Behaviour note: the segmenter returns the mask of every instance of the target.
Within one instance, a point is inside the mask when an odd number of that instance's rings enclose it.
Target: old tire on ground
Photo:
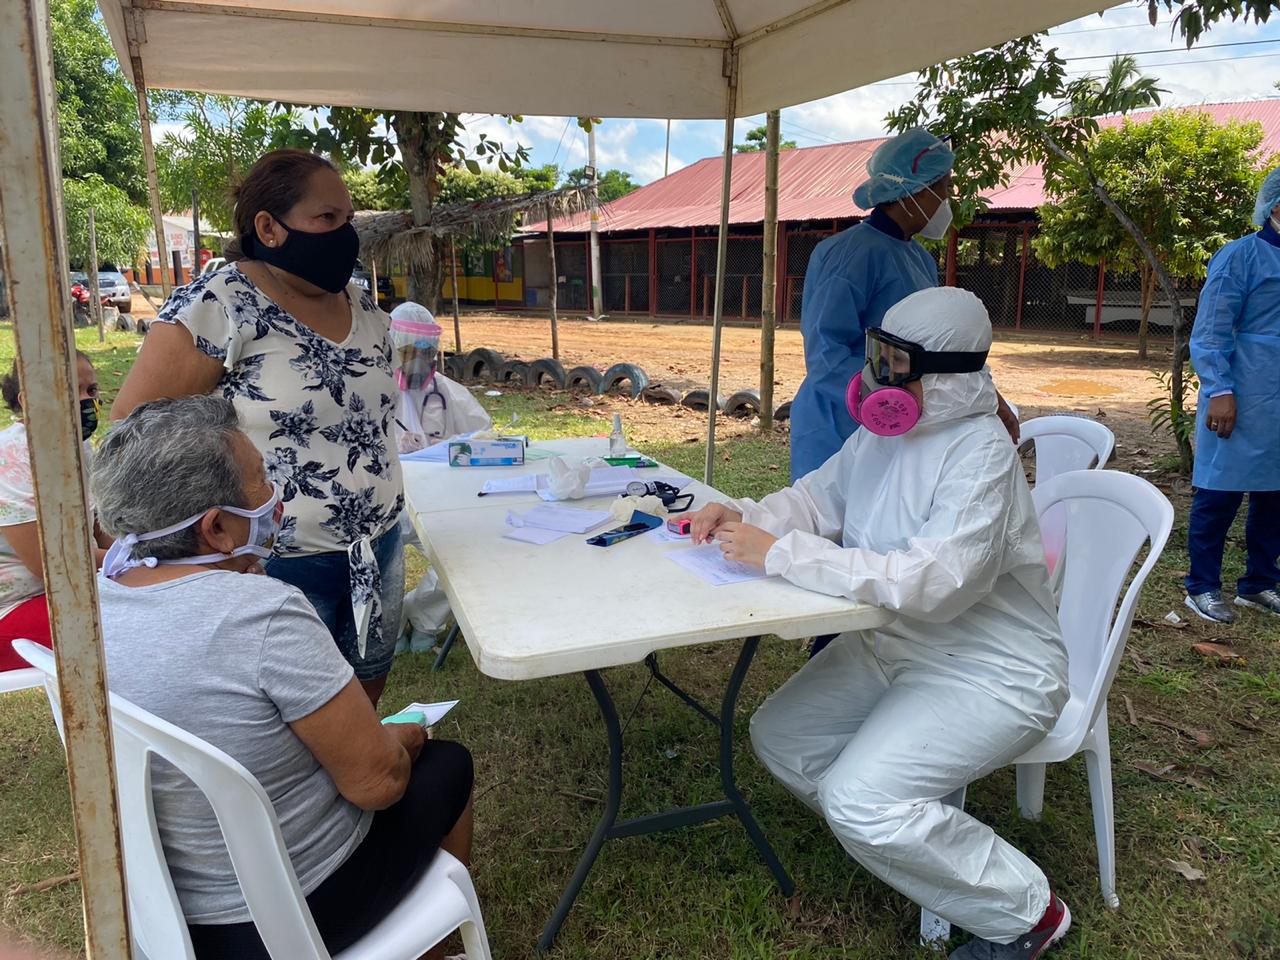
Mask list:
[[[557,359],[545,358],[533,362],[530,366],[529,384],[533,386],[549,386],[562,390],[566,385],[566,372],[564,367]]]
[[[723,408],[727,416],[747,419],[757,416],[760,410],[761,402],[758,391],[752,388],[737,392],[729,397]]]
[[[504,362],[503,356],[496,351],[486,348],[477,348],[470,351],[466,356],[463,371],[463,381],[492,381],[497,378]]]
[[[644,370],[635,364],[625,363],[616,363],[606,370],[602,378],[602,393],[612,392],[625,382],[631,384],[627,394],[633,399],[637,398],[648,384],[648,377]]]
[[[573,368],[566,374],[566,387],[571,390],[582,392],[587,392],[598,395],[602,392],[602,375],[595,367],[583,365]]]
[[[441,368],[446,377],[457,382],[461,382],[463,378],[463,372],[465,364],[465,357],[457,354],[450,354],[444,357]]]
[[[694,410],[701,411],[709,411],[709,389],[696,389],[687,392],[681,401],[681,405]],[[718,397],[717,410],[724,410],[724,397]]]
[[[511,360],[504,363],[499,369],[495,382],[516,386],[527,386],[532,384],[532,378],[530,364],[519,360]]]
[[[673,388],[660,384],[650,384],[640,393],[640,399],[645,402],[657,405],[679,405],[681,401],[681,394]]]
[[[786,401],[775,410],[774,417],[775,422],[785,421],[789,420],[791,411],[792,401]]]

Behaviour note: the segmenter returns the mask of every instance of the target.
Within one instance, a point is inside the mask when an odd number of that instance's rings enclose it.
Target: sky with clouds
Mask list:
[[[1156,77],[1167,91],[1163,100],[1173,106],[1280,96],[1274,85],[1280,73],[1280,20],[1264,25],[1223,23],[1214,26],[1191,50],[1172,36],[1167,18],[1154,28],[1147,21],[1146,5],[1128,2],[1099,16],[1089,16],[1050,31],[1063,56],[1072,59],[1070,74],[1102,73],[1111,55],[1152,50],[1135,58],[1146,74]],[[911,97],[915,84],[910,74],[781,111],[783,139],[795,140],[799,146],[812,146],[882,135],[884,116]],[[566,170],[586,163],[586,135],[571,118],[526,116],[523,123],[511,125],[493,116],[468,117],[468,132],[472,138],[483,132],[507,143],[517,140],[529,147],[533,166],[554,162]],[[606,119],[597,130],[597,160],[602,170],[614,167],[629,171],[637,182],[646,183],[663,175],[667,120]],[[678,120],[671,123],[670,171],[721,151],[723,122]],[[737,141],[765,120],[763,115],[737,119]]]

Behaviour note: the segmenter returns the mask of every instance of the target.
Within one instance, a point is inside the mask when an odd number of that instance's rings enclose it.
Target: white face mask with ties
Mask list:
[[[924,189],[940,201],[939,205],[928,219],[924,226],[918,231],[919,235],[928,239],[937,240],[941,239],[945,236],[953,221],[953,213],[949,199],[939,198],[929,186]],[[923,216],[923,209],[913,195],[912,200],[917,207],[917,211]]]
[[[283,518],[283,502],[280,488],[273,483],[272,496],[260,506],[252,510],[224,505],[212,507],[251,520],[247,544],[236,547],[228,553],[213,553],[190,557],[159,560],[153,557],[137,558],[132,557],[133,547],[139,542],[161,538],[195,525],[208,513],[207,509],[182,521],[159,530],[141,533],[130,533],[115,541],[103,560],[102,571],[107,578],[114,578],[128,570],[139,566],[211,564],[241,556],[252,555],[264,560],[269,558]]]

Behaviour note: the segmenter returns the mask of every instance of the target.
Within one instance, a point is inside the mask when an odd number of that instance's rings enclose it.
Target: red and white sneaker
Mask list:
[[[1069,930],[1071,922],[1070,912],[1066,904],[1055,895],[1051,895],[1051,902],[1040,922],[1030,931],[1008,944],[1000,944],[979,938],[975,938],[951,953],[948,960],[1037,960],[1052,946],[1059,942]]]

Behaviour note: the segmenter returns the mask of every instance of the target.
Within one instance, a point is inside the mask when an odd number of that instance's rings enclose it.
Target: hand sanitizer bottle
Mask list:
[[[627,455],[628,445],[623,432],[621,414],[613,414],[612,429],[609,439],[609,457],[623,457]]]

